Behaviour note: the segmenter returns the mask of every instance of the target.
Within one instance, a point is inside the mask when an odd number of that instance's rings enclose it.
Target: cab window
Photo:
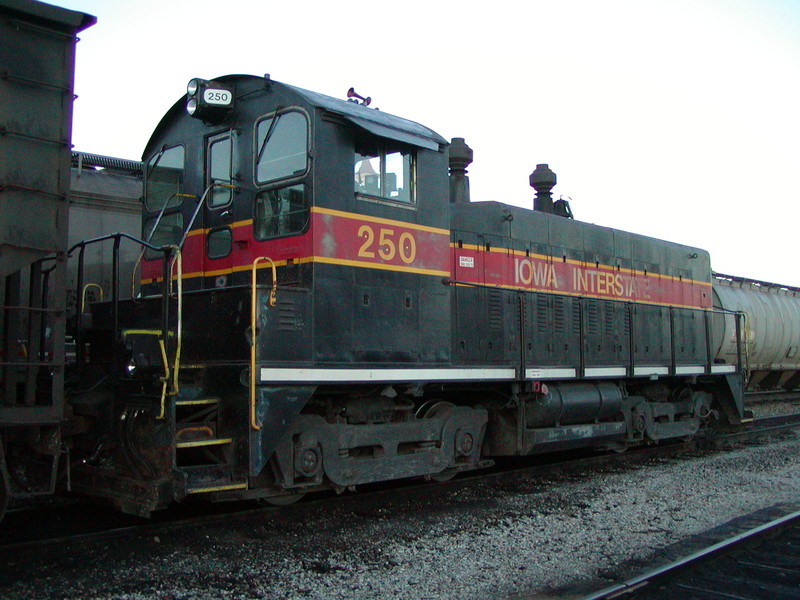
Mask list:
[[[209,232],[207,239],[207,254],[210,259],[222,258],[230,254],[232,246],[232,233],[230,228],[226,227]]]
[[[415,203],[414,178],[414,172],[415,164],[413,151],[376,144],[357,146],[354,163],[354,189],[357,195],[390,200],[403,203]]]
[[[144,225],[144,239],[149,241],[150,244],[157,247],[168,245],[178,245],[183,237],[183,230],[184,222],[182,213],[172,213],[161,216],[160,221],[157,217],[153,217],[147,220]],[[146,260],[152,260],[163,256],[160,252],[152,250],[148,248],[145,254]]]
[[[185,153],[183,146],[176,146],[169,148],[164,148],[151,158],[147,167],[145,182],[145,207],[150,211],[157,211],[179,206],[182,201],[181,193],[184,186]]]
[[[268,183],[305,174],[308,164],[308,122],[304,114],[296,110],[275,114],[257,122],[255,143],[256,171],[255,179],[257,183]]]
[[[233,146],[230,133],[226,133],[209,139],[207,158],[208,162],[207,169],[209,179],[208,184],[211,188],[208,193],[208,205],[212,207],[222,206],[230,203],[233,191],[231,187],[232,179],[232,152]]]
[[[256,195],[254,211],[254,234],[257,239],[265,239],[301,233],[306,228],[309,218],[309,211],[304,185],[300,184],[261,192]]]

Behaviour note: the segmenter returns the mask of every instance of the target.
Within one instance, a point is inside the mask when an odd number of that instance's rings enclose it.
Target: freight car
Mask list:
[[[94,23],[94,16],[25,0],[0,0],[0,145],[0,278],[4,285],[0,286],[2,346],[0,350],[0,518],[10,499],[53,493],[62,449],[62,423],[64,419],[65,325],[64,294],[53,294],[54,302],[47,304],[48,290],[62,290],[65,284],[68,225],[68,201],[75,45],[77,33]],[[17,353],[20,338],[26,339],[24,357]]]
[[[747,374],[747,389],[752,391],[781,389],[792,390],[800,386],[800,289],[794,287],[728,275],[714,274],[714,306],[728,312],[740,312],[743,316],[744,367]],[[715,333],[719,346],[718,359],[722,361],[731,360],[736,351],[735,336],[731,321],[719,321]]]
[[[123,510],[144,515],[193,493],[214,499],[259,498],[285,503],[316,489],[346,490],[360,484],[403,477],[445,478],[490,464],[494,458],[578,447],[616,448],[691,436],[704,426],[738,426],[744,417],[739,316],[712,310],[712,275],[706,251],[576,221],[564,202],[551,200],[555,174],[540,164],[529,178],[537,193],[534,211],[494,202],[470,202],[466,169],[473,157],[462,139],[449,142],[427,127],[368,107],[353,91],[348,102],[261,77],[236,76],[191,81],[186,94],[165,114],[144,151],[142,297],[94,304],[77,331],[77,385],[70,397],[73,488],[107,500]],[[720,322],[732,323],[734,352],[721,361],[713,332]]]

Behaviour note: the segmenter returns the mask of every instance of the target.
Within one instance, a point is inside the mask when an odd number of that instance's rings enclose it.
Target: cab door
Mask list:
[[[198,248],[202,255],[204,287],[214,287],[221,288],[230,285],[233,262],[233,234],[232,227],[234,220],[236,191],[234,187],[235,163],[235,135],[233,131],[225,131],[206,138],[205,180],[208,191],[204,205],[204,226],[201,230],[203,238],[202,249]]]

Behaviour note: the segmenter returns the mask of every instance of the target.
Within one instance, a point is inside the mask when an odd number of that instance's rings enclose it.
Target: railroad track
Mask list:
[[[212,504],[200,501],[184,503],[154,514],[153,519],[147,520],[120,513],[110,508],[82,502],[67,502],[65,506],[57,508],[48,505],[43,508],[9,513],[0,530],[0,555],[74,544],[90,543],[133,536],[156,536],[161,532],[224,521],[254,518],[302,518],[303,514],[330,509],[343,499],[331,493],[318,494],[290,507],[258,506],[251,502]],[[723,448],[728,445],[778,434],[800,426],[800,414],[757,419],[740,432],[725,433],[711,432],[687,442],[640,447],[624,453],[577,452],[515,459],[504,461],[491,470],[478,472],[446,482],[424,482],[412,480],[363,486],[358,493],[347,497],[347,501],[369,507],[398,501],[400,497],[409,501],[447,493],[478,484],[492,478],[500,482],[517,478],[540,479],[547,482],[559,477],[573,476],[592,468],[615,466],[636,465],[650,459],[671,457]],[[47,529],[42,528],[41,523],[47,523]]]
[[[764,404],[774,402],[791,402],[800,401],[800,391],[796,390],[792,391],[784,391],[753,392],[749,392],[745,394],[745,405],[760,404]]]
[[[583,598],[582,600],[607,600],[618,599],[661,600],[690,597],[696,600],[727,598],[736,599],[761,598],[795,600],[800,593],[800,510],[793,511],[709,545],[668,564],[654,569],[621,583],[604,589]]]

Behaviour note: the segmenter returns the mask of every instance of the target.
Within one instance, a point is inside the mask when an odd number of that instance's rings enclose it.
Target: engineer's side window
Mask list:
[[[354,164],[354,187],[356,194],[407,203],[415,203],[414,182],[414,156],[412,151],[390,151],[386,149],[374,149],[370,151],[362,149],[357,149]]]

